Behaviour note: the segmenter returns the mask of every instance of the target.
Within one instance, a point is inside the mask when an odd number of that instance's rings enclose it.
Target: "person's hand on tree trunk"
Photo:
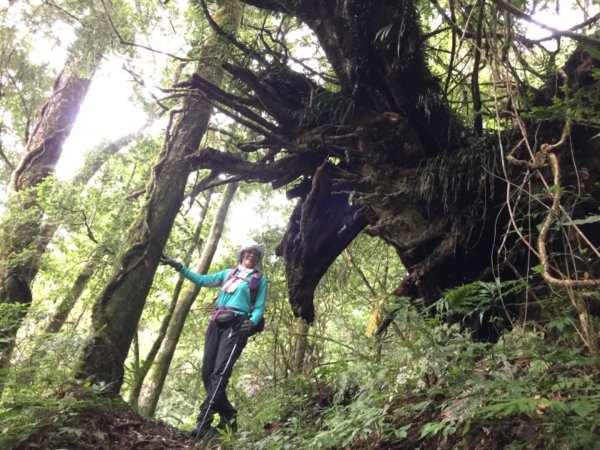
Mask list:
[[[182,267],[183,267],[181,263],[163,254],[162,254],[160,258],[160,262],[168,265],[175,269],[177,272],[181,271]]]

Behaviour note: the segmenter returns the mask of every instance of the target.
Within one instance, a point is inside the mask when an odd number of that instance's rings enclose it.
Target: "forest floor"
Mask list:
[[[145,418],[139,415],[123,402],[112,402],[107,404],[88,405],[71,414],[68,419],[60,418],[45,420],[46,425],[39,428],[18,446],[13,450],[53,449],[86,450],[90,449],[101,450],[156,450],[169,449],[190,450],[196,448],[211,448],[205,444],[196,446],[194,441],[189,432],[175,428],[159,421]]]
[[[235,441],[223,445],[217,436],[208,441],[196,441],[190,436],[190,432],[179,429],[159,421],[142,417],[121,399],[113,400],[100,399],[96,402],[88,401],[69,410],[68,414],[61,412],[50,413],[40,421],[40,426],[18,445],[10,448],[14,450],[165,450],[182,450],[236,448]],[[366,439],[359,439],[343,448],[357,450],[378,450],[424,448],[449,449],[454,448],[482,450],[490,450],[503,448],[501,436],[489,429],[475,429],[460,439],[451,439],[439,435],[425,440],[418,434],[418,427],[400,439],[393,439],[374,433]],[[434,407],[427,409],[393,424],[398,430],[409,423],[417,424],[435,419]],[[264,429],[270,433],[284,424],[272,423]]]

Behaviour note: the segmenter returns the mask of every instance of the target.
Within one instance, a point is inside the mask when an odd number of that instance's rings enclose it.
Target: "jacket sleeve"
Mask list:
[[[267,278],[264,274],[260,280],[257,290],[255,305],[249,320],[255,325],[260,321],[264,314],[265,308],[265,304],[268,292],[268,282]]]
[[[199,286],[204,287],[218,287],[222,286],[228,274],[229,270],[222,271],[212,274],[200,274],[195,272],[191,270],[187,267],[183,266],[180,272],[184,277],[193,283]]]

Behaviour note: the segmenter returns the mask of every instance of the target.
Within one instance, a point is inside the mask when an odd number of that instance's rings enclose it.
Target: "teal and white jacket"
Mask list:
[[[268,281],[264,273],[261,277],[257,288],[254,309],[252,309],[251,295],[249,283],[254,272],[251,272],[246,278],[237,288],[233,293],[227,293],[221,290],[216,302],[216,308],[226,307],[234,309],[238,314],[249,316],[249,320],[253,322],[254,325],[258,324],[264,313],[265,307],[265,303],[268,291]],[[197,285],[203,287],[222,287],[231,271],[231,269],[227,269],[213,274],[199,274],[183,266],[180,272],[187,279]]]

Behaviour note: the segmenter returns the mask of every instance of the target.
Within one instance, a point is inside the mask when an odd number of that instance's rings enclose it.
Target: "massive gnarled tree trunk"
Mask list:
[[[110,384],[109,393],[115,394],[119,392],[123,380],[125,360],[146,300],[162,252],[183,199],[187,180],[192,168],[187,159],[196,151],[206,130],[212,106],[200,95],[193,91],[183,90],[184,101],[181,110],[174,114],[175,122],[167,131],[164,147],[154,168],[152,180],[147,188],[147,201],[136,222],[131,229],[124,245],[125,251],[117,260],[112,278],[95,303],[93,310],[93,334],[86,346],[78,376]],[[204,42],[196,72],[210,79],[212,83],[219,84],[222,72],[218,66],[224,55],[224,43],[214,36]],[[240,19],[241,7],[236,0],[224,0],[219,3],[218,22],[226,29],[235,29]]]
[[[91,59],[86,55],[75,55],[67,61],[64,69],[55,82],[53,93],[41,111],[39,119],[28,141],[25,154],[17,167],[12,174],[10,183],[11,200],[3,221],[3,227],[0,248],[0,303],[4,307],[6,324],[0,332],[0,367],[6,367],[9,363],[14,343],[14,339],[22,318],[32,300],[30,284],[39,269],[39,259],[46,249],[52,233],[44,233],[43,211],[38,207],[36,189],[49,175],[53,174],[62,150],[63,143],[69,135],[81,105],[85,98],[93,75],[100,61],[99,55]]]
[[[329,90],[301,74],[291,70],[284,59],[271,63],[262,62],[262,68],[254,71],[231,65],[224,66],[253,92],[252,98],[231,96],[201,79],[195,85],[217,103],[230,107],[234,116],[264,136],[264,140],[239,146],[243,151],[265,151],[263,159],[249,164],[236,156],[205,148],[194,161],[198,167],[210,168],[279,187],[294,182],[287,195],[299,199],[278,252],[285,257],[290,301],[295,312],[310,322],[314,317],[313,296],[316,285],[331,263],[358,233],[363,230],[394,245],[408,272],[395,291],[398,295],[423,298],[426,304],[437,300],[445,289],[475,280],[492,280],[512,271],[513,278],[530,249],[515,245],[520,239],[507,230],[518,230],[505,188],[534,170],[533,184],[538,193],[557,183],[551,153],[556,152],[561,162],[564,183],[572,183],[578,177],[569,150],[594,180],[599,171],[589,139],[594,131],[581,127],[571,133],[573,148],[565,149],[561,123],[556,121],[524,125],[515,107],[516,134],[508,129],[500,139],[495,131],[485,136],[481,119],[482,109],[477,82],[479,59],[474,57],[473,83],[474,127],[458,122],[444,100],[442,89],[425,64],[423,35],[420,30],[415,5],[412,0],[347,0],[341,1],[247,0],[256,7],[298,17],[314,32],[336,74],[339,90]],[[532,257],[540,258],[546,278],[557,278],[560,283],[574,286],[598,283],[597,264],[575,264],[568,275],[554,272],[541,250],[533,249]],[[579,64],[566,65],[563,78],[547,85],[546,100],[559,94],[557,87],[564,84],[577,87]],[[593,251],[598,243],[598,227],[589,226],[587,249]],[[555,217],[558,208],[548,194],[542,215]],[[529,242],[542,241],[538,246],[542,250],[550,239],[532,228]],[[596,203],[579,204],[579,218],[595,212]],[[267,113],[274,121],[265,121],[256,111]],[[497,257],[500,248],[510,248],[502,258]],[[588,193],[598,195],[597,189],[587,184]],[[480,56],[480,46],[474,45],[476,56]],[[506,158],[509,149],[513,160]]]

